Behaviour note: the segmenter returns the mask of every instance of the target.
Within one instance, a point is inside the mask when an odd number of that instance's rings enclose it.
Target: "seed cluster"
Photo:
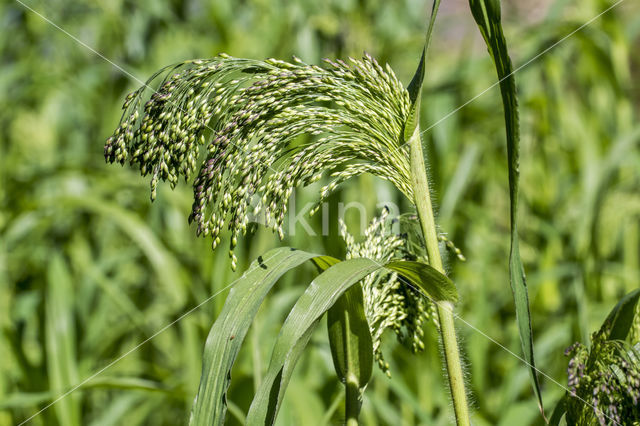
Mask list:
[[[360,60],[350,59],[351,65],[341,61],[326,60],[323,67],[308,65],[296,58],[291,63],[273,59],[258,61],[221,55],[212,59],[190,61],[163,69],[151,78],[146,85],[127,96],[120,125],[104,147],[107,162],[129,162],[140,167],[142,175],[151,174],[151,198],[155,198],[158,180],[168,181],[174,187],[182,175],[187,181],[201,164],[194,182],[194,200],[190,221],[195,222],[198,234],[211,235],[214,249],[219,243],[219,235],[225,225],[231,230],[230,254],[235,262],[233,251],[240,233],[246,233],[249,217],[258,216],[281,237],[287,201],[296,186],[312,184],[328,171],[332,180],[320,190],[320,202],[345,180],[362,173],[370,173],[390,181],[411,200],[410,169],[406,147],[401,147],[403,127],[409,114],[410,102],[408,94],[389,67],[383,68],[368,54]],[[153,86],[158,88],[151,95],[148,89]]]
[[[566,350],[565,355],[571,356],[568,367],[568,384],[570,397],[567,408],[567,423],[572,424],[640,424],[640,343],[636,342],[633,347],[629,342],[606,339],[606,333],[598,332],[593,335],[591,351],[577,342]],[[591,406],[585,405],[584,401],[588,402]]]
[[[423,324],[425,320],[432,320],[437,326],[437,318],[434,305],[409,286],[394,272],[380,271],[366,277],[361,283],[363,291],[365,314],[368,321],[372,337],[375,358],[380,368],[389,375],[389,365],[385,361],[380,347],[383,332],[387,329],[392,329],[404,346],[415,352],[422,351],[424,347],[423,336]],[[347,248],[347,258],[365,257],[383,263],[396,258],[412,258],[407,251],[407,239],[393,232],[393,221],[388,218],[388,210],[384,209],[380,217],[373,220],[364,233],[364,240],[358,244],[352,235],[348,233],[345,223],[340,219],[340,231]]]

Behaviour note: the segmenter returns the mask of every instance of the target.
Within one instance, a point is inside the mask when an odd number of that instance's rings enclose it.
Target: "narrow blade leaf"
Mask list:
[[[247,272],[233,284],[222,311],[213,326],[206,341],[203,359],[203,369],[199,389],[192,410],[190,425],[223,425],[226,409],[226,394],[230,381],[230,372],[241,345],[260,305],[272,287],[284,273],[317,255],[285,247],[270,251],[253,262]]]
[[[329,268],[315,279],[300,298],[288,316],[275,343],[269,368],[252,402],[247,419],[247,424],[254,425],[273,424],[294,368],[314,328],[321,316],[331,308],[341,296],[355,284],[368,275],[384,267],[397,271],[402,271],[406,274],[405,278],[414,286],[425,290],[429,296],[437,300],[446,300],[453,301],[458,299],[452,281],[442,279],[442,274],[434,275],[431,271],[432,267],[419,267],[418,262],[394,261],[386,265],[364,258],[357,258],[341,262]],[[447,288],[444,290],[435,290],[442,286]]]
[[[433,301],[449,301],[455,303],[458,301],[458,294],[454,283],[447,277],[428,264],[422,262],[410,261],[393,261],[386,264],[385,267],[399,273],[403,277],[409,281],[416,289],[422,292]]]
[[[348,386],[348,381],[357,387],[361,395],[371,377],[373,368],[373,346],[369,326],[365,315],[362,288],[358,285],[346,291],[328,311],[328,333],[332,356],[336,372],[341,382]],[[340,261],[331,257],[328,263],[322,264],[315,259],[312,261],[323,271]]]
[[[74,319],[72,313],[74,309],[72,305],[74,292],[72,285],[72,279],[67,265],[62,255],[55,255],[49,263],[47,294],[45,306],[45,324],[46,336],[47,364],[50,388],[54,395],[61,395],[66,392],[79,381],[77,366],[75,344],[76,340]],[[70,425],[80,425],[80,395],[72,394],[53,405],[59,424]]]
[[[558,402],[553,411],[549,420],[549,426],[559,426],[566,425],[566,418],[565,420],[567,397],[566,393]]]
[[[544,408],[534,359],[533,340],[528,295],[524,271],[520,257],[517,226],[517,215],[519,172],[519,116],[515,81],[512,64],[509,55],[501,23],[500,0],[469,0],[470,7],[475,20],[485,41],[496,68],[499,80],[503,104],[506,129],[510,199],[511,241],[511,245],[509,265],[511,286],[514,297],[516,314],[522,347],[525,359],[529,365],[534,391],[537,397],[540,410],[544,418]]]
[[[341,262],[331,267],[314,279],[305,292],[300,298],[289,314],[283,325],[273,350],[270,365],[256,394],[250,408],[247,419],[247,425],[269,425],[273,424],[294,368],[310,336],[318,321],[349,288],[371,273],[381,268],[379,263],[369,259],[358,258]]]

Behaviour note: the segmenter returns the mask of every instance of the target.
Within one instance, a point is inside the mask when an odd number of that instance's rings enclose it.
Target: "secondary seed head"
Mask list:
[[[598,332],[593,334],[591,350],[587,349],[584,345],[577,343],[568,348],[565,354],[571,357],[568,367],[568,385],[570,393],[567,408],[567,421],[572,424],[636,424],[640,419],[640,342],[633,340],[626,341],[608,340],[609,331],[606,326]],[[585,405],[583,401],[588,401],[592,406]]]
[[[437,326],[437,318],[434,305],[411,287],[395,272],[380,271],[366,277],[361,283],[363,291],[365,314],[368,321],[373,343],[374,354],[380,368],[389,375],[389,366],[385,361],[380,347],[383,332],[387,329],[392,329],[396,334],[399,341],[406,347],[416,353],[424,349],[422,326],[425,320],[432,320]],[[393,222],[388,216],[388,210],[384,209],[380,217],[374,219],[364,233],[364,240],[358,244],[352,235],[348,233],[345,223],[340,219],[340,232],[347,247],[347,258],[365,257],[381,263],[385,263],[396,258],[410,258],[414,256],[408,252],[407,240],[392,230]]]

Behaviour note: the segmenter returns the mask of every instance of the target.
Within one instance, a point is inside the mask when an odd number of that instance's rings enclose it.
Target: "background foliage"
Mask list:
[[[186,221],[193,193],[187,184],[172,191],[161,185],[156,203],[148,202],[148,182],[131,169],[104,165],[102,144],[116,126],[125,94],[140,84],[16,2],[5,1],[0,4],[0,372],[0,426],[20,423],[61,393],[119,357],[227,285],[241,273],[232,273],[224,249],[212,253],[206,239],[197,239]],[[521,190],[521,250],[528,276],[538,368],[566,385],[564,349],[576,340],[585,343],[620,297],[640,283],[640,162],[639,89],[640,6],[628,0],[518,73],[522,125]],[[360,56],[363,50],[392,65],[399,77],[407,83],[419,57],[428,4],[417,0],[393,1],[362,0],[313,2],[303,0],[105,1],[32,1],[27,4],[141,80],[164,65],[189,58],[213,56],[219,52],[254,58],[298,56],[314,64],[324,57]],[[451,259],[448,265],[461,295],[458,311],[463,319],[519,355],[520,348],[508,280],[508,196],[500,99],[497,87],[424,134],[429,156],[431,177],[439,204],[439,223],[468,259],[465,264]],[[204,338],[224,301],[222,293],[31,421],[35,425],[181,424],[186,420],[199,381]],[[361,418],[365,424],[449,424],[452,416],[442,377],[435,332],[426,326],[426,352],[415,358],[387,335],[385,351],[393,379],[376,370],[365,399]],[[495,82],[494,71],[464,1],[445,1],[427,67],[422,123],[424,129]],[[533,424],[540,421],[524,364],[463,322],[459,322],[477,424]],[[523,1],[506,4],[506,33],[516,68],[609,6],[610,2],[559,0],[533,8]],[[235,366],[230,390],[231,412],[243,416],[263,374],[271,346],[284,316],[314,272],[311,266],[288,275],[262,309]],[[326,333],[317,333],[297,370],[277,423],[282,424],[337,424],[340,416],[341,385],[335,382]],[[300,226],[286,236],[284,244],[339,255],[345,251],[337,229],[338,202],[362,201],[370,219],[384,201],[406,206],[388,184],[368,176],[346,183],[330,200],[330,235],[310,238]],[[268,231],[262,230],[238,244],[239,272],[256,256],[281,243]],[[543,395],[548,408],[564,390],[543,378]],[[315,197],[316,185],[295,194],[298,210]],[[352,230],[360,224],[356,209],[346,215]],[[310,221],[319,235],[322,228],[320,216]]]

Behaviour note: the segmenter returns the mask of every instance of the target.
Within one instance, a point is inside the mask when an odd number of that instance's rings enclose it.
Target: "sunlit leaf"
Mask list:
[[[469,3],[475,20],[482,34],[495,65],[497,71],[503,103],[506,129],[510,196],[511,242],[511,247],[509,260],[510,278],[514,299],[519,332],[525,360],[529,366],[533,386],[541,413],[544,418],[544,409],[540,387],[535,366],[531,320],[528,293],[523,265],[520,257],[517,220],[519,173],[519,154],[520,150],[519,115],[515,81],[513,70],[501,24],[501,12],[499,0],[470,0]]]
[[[295,365],[299,358],[321,316],[330,309],[343,294],[363,278],[385,266],[375,261],[364,258],[356,258],[341,262],[329,268],[312,282],[293,308],[282,327],[274,347],[269,368],[253,400],[247,419],[247,424],[272,424],[275,420]],[[433,275],[424,273],[425,269],[417,267],[415,262],[391,262],[389,269],[411,271],[406,277],[413,286],[430,289],[440,283],[428,284],[423,283],[434,279]],[[442,291],[444,300],[454,301],[446,298],[451,290]]]
[[[212,327],[206,342],[203,359],[203,370],[199,389],[193,406],[190,423],[196,425],[224,424],[226,405],[226,393],[231,379],[230,372],[246,334],[262,302],[275,283],[284,273],[317,255],[289,248],[279,248],[268,252],[253,262],[248,270],[232,286],[223,309]]]

